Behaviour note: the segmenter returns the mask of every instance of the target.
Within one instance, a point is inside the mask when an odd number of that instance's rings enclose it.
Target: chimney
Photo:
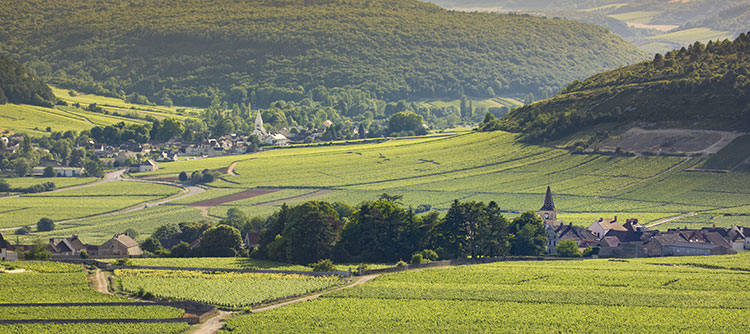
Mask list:
[[[613,222],[617,222],[617,216],[614,216],[614,218]]]
[[[50,238],[49,240],[50,244],[54,244],[54,238]]]

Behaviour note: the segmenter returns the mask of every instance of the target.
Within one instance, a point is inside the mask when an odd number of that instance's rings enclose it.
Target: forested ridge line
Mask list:
[[[275,101],[326,100],[330,89],[351,89],[365,92],[369,97],[390,101],[405,99],[470,96],[487,97],[504,94],[524,94],[549,95],[576,79],[643,59],[643,54],[604,28],[577,22],[526,16],[447,11],[434,5],[411,0],[333,0],[219,1],[197,0],[178,1],[106,0],[94,3],[83,0],[10,0],[0,10],[0,54],[11,54],[26,62],[39,75],[58,85],[104,95],[124,97],[136,93],[154,103],[205,106],[220,102],[255,105],[264,109]],[[236,86],[246,90],[248,94],[230,94]]]

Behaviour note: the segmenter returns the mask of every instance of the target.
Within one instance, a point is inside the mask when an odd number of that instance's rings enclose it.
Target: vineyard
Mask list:
[[[398,332],[421,333],[444,332],[491,332],[502,333],[525,332],[650,333],[679,333],[748,332],[750,327],[744,320],[750,313],[750,273],[720,269],[706,269],[689,266],[664,266],[648,264],[654,259],[633,260],[602,260],[541,262],[513,262],[421,270],[383,275],[366,284],[326,295],[316,300],[260,313],[241,316],[229,321],[226,333],[268,332],[273,333],[338,332],[343,329],[356,332]],[[750,257],[744,255],[728,256],[723,260],[735,266],[748,266]],[[675,258],[686,263],[710,258]]]
[[[217,273],[186,271],[166,271],[121,269],[115,271],[122,285],[122,290],[130,292],[137,292],[141,290],[154,294],[155,296],[178,300],[190,300],[233,308],[238,308],[256,305],[283,298],[305,294],[325,289],[342,283],[338,277],[314,277],[297,275],[279,274],[231,273]]]
[[[312,267],[270,261],[248,258],[133,258],[129,260],[133,266],[160,267],[193,268],[234,269],[271,270],[296,271],[312,271]],[[351,269],[355,272],[360,263],[340,263],[335,265],[336,270],[341,271],[346,271]],[[368,263],[364,265],[369,269],[376,269],[395,266],[395,263],[383,264]],[[114,263],[116,259],[107,259],[102,261]]]
[[[129,207],[137,204],[170,196],[179,192],[179,188],[155,184],[131,182],[110,182],[83,188],[67,190],[51,193],[43,193],[24,195],[19,197],[3,199],[0,205],[0,228],[11,227],[34,224],[40,219],[44,217],[50,218],[56,221],[95,215]]]
[[[636,218],[645,223],[690,212],[701,212],[713,217],[750,213],[750,174],[739,172],[720,174],[690,171],[703,163],[703,159],[676,156],[622,157],[603,155],[572,155],[566,150],[517,143],[514,135],[502,132],[482,133],[460,132],[449,137],[430,136],[355,145],[325,146],[271,150],[251,155],[224,157],[167,163],[157,172],[145,175],[173,175],[178,172],[225,167],[235,160],[239,162],[235,169],[236,176],[227,175],[211,184],[215,188],[200,195],[195,200],[205,200],[248,189],[267,187],[283,189],[276,193],[224,204],[208,209],[211,215],[223,217],[229,208],[236,207],[251,215],[266,216],[280,207],[280,203],[274,203],[272,207],[255,205],[271,199],[288,198],[287,204],[297,204],[309,199],[297,199],[293,196],[325,189],[330,192],[314,199],[345,202],[353,205],[366,200],[372,200],[383,193],[404,195],[403,202],[408,206],[431,205],[433,210],[445,210],[454,199],[465,200],[496,201],[509,216],[538,207],[547,184],[551,186],[562,221],[585,225],[596,219],[616,215]],[[194,199],[184,199],[180,204],[188,204]]]
[[[20,272],[0,272],[0,320],[18,320],[31,319],[35,320],[54,319],[152,319],[179,318],[184,314],[183,310],[165,306],[131,306],[123,305],[89,306],[82,305],[70,306],[6,306],[2,304],[19,303],[128,303],[134,301],[121,296],[102,294],[89,287],[85,272],[81,266],[54,262],[44,262],[22,261],[23,262],[2,263],[1,267],[6,270],[24,270]],[[79,323],[75,324],[9,324],[0,325],[0,333],[29,333],[54,332],[82,334],[87,333],[132,333],[140,331],[144,333],[175,333],[182,332],[187,328],[187,324],[132,324],[114,323],[100,324]]]

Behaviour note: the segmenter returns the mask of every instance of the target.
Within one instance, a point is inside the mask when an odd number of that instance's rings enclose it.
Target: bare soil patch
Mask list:
[[[278,191],[278,189],[252,189],[246,191],[229,195],[208,200],[206,200],[190,204],[188,205],[195,207],[211,207],[220,205],[226,203],[245,199],[259,196],[271,193]]]
[[[612,149],[619,147],[625,151],[638,152],[652,151],[656,153],[661,152],[678,153],[701,154],[714,154],[719,151],[741,134],[733,132],[708,130],[672,129],[665,129],[647,130],[636,127],[630,129],[622,134],[618,137],[610,137],[602,142],[602,147]]]

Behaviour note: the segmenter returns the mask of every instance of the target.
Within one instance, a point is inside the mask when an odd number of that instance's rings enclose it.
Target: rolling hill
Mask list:
[[[12,54],[22,59],[38,74],[54,84],[87,92],[120,97],[137,95],[132,99],[163,104],[206,106],[216,102],[249,103],[264,109],[276,100],[297,101],[308,98],[323,102],[338,89],[364,91],[368,96],[387,101],[406,99],[457,97],[463,94],[479,97],[553,93],[570,81],[643,59],[644,55],[617,36],[600,27],[583,23],[526,16],[447,11],[435,5],[411,0],[342,1],[324,0],[313,1],[291,0],[265,1],[196,0],[182,1],[105,0],[94,3],[83,0],[13,0],[0,8],[0,54]]]
[[[750,5],[741,0],[695,0],[687,1],[619,0],[568,0],[560,1],[538,0],[525,1],[519,0],[492,0],[488,1],[468,0],[432,0],[430,1],[446,8],[467,11],[483,10],[504,12],[511,11],[551,17],[558,17],[600,25],[608,28],[643,50],[651,53],[664,52],[687,45],[695,41],[706,42],[710,40],[729,38],[734,38],[750,29]]]
[[[693,128],[746,131],[750,130],[750,46],[750,35],[742,34],[734,41],[710,42],[706,45],[696,43],[687,48],[669,52],[664,56],[657,54],[653,60],[598,74],[581,82],[573,82],[557,96],[512,111],[502,120],[503,128],[522,133],[521,138],[528,142],[542,142],[552,140],[602,123],[655,122]]]

